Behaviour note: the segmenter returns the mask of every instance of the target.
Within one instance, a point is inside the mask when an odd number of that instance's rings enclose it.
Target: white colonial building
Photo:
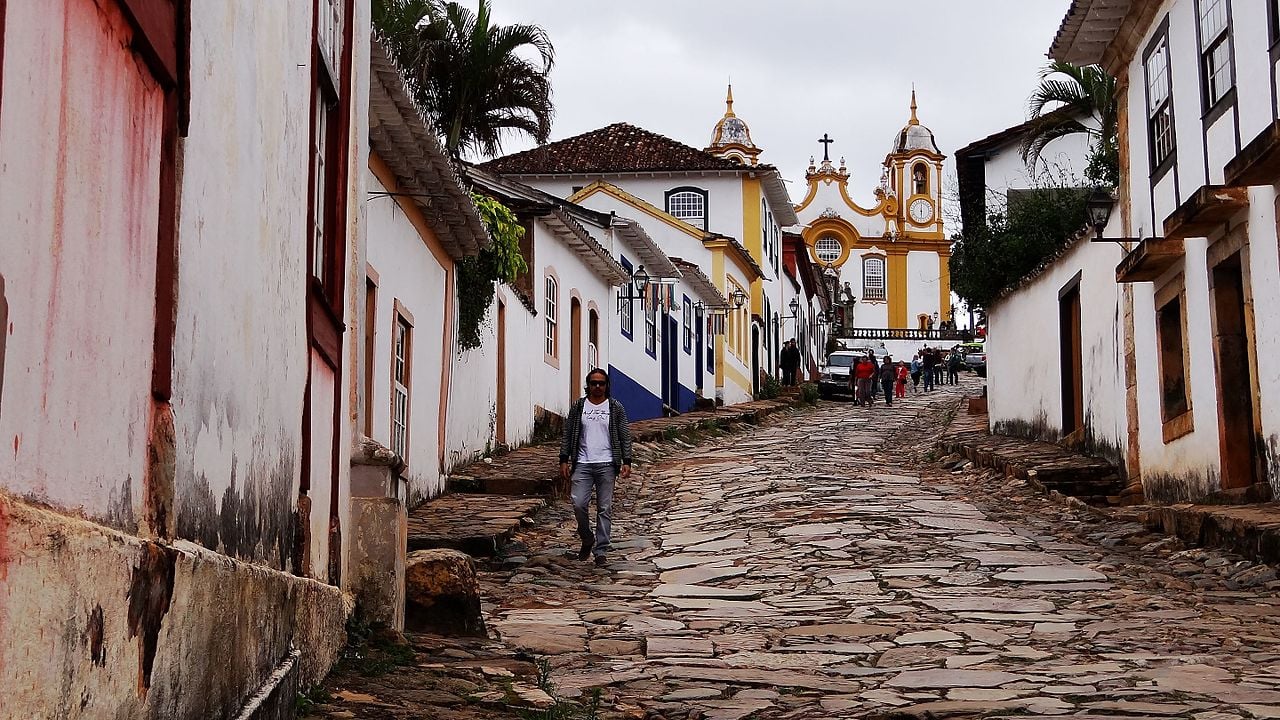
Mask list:
[[[1280,18],[1275,4],[1222,0],[1134,0],[1121,4],[1091,0],[1074,0],[1051,49],[1051,57],[1079,64],[1097,63],[1118,79],[1119,92],[1121,181],[1114,210],[1094,240],[1090,230],[1067,242],[1060,254],[992,307],[989,362],[991,378],[1009,377],[1013,391],[992,390],[992,420],[1025,422],[1047,435],[1076,435],[1121,461],[1134,491],[1155,502],[1271,498],[1280,487],[1280,382],[1266,361],[1276,353],[1280,315],[1257,311],[1280,303],[1280,255],[1277,251],[1277,185],[1280,181],[1280,108],[1274,83],[1280,61]]]
[[[483,164],[483,169],[527,183],[558,196],[586,202],[582,192],[598,182],[607,182],[682,224],[682,231],[714,236],[702,244],[708,249],[723,251],[725,266],[698,264],[724,298],[732,298],[740,290],[745,303],[727,317],[725,347],[715,349],[716,398],[728,404],[750,398],[759,386],[761,373],[775,374],[782,317],[786,312],[781,299],[781,229],[797,223],[792,205],[776,167],[755,162],[760,149],[754,145],[744,122],[734,114],[730,93],[725,115],[716,125],[709,148],[701,150],[623,122]],[[672,299],[668,305],[681,306],[683,297]],[[649,230],[655,221],[639,218]],[[653,397],[663,400],[662,394],[648,390]],[[674,313],[682,321],[682,307]]]

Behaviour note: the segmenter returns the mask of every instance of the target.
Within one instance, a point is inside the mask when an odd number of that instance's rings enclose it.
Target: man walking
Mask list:
[[[605,566],[610,543],[612,502],[615,478],[629,478],[632,461],[632,439],[625,409],[620,402],[609,397],[609,373],[597,367],[588,373],[586,379],[587,396],[576,401],[566,417],[559,458],[561,478],[571,482],[571,497],[581,544],[578,555],[580,560],[586,560],[594,554],[596,566]],[[597,522],[594,535],[590,525],[589,506],[593,490],[596,497]]]
[[[961,362],[961,356],[958,350],[953,348],[948,358],[948,362],[947,366],[948,372],[948,383],[953,385],[958,384],[959,370]]]
[[[935,372],[935,368],[937,361],[937,357],[933,349],[927,347],[923,350],[922,363],[922,369],[924,377],[924,390],[928,392],[933,390]]]

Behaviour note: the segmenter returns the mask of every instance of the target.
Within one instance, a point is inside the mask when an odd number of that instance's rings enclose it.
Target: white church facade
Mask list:
[[[942,328],[951,321],[951,300],[949,271],[950,243],[944,232],[941,204],[942,169],[945,157],[938,148],[933,133],[916,118],[916,99],[913,91],[910,120],[896,136],[883,164],[882,178],[870,204],[864,206],[851,196],[848,186],[849,173],[842,158],[836,167],[828,152],[831,139],[824,135],[824,156],[820,164],[811,160],[806,176],[807,194],[795,209],[810,256],[828,277],[837,276],[840,290],[837,296],[839,333],[844,336],[877,339],[927,339],[934,334],[913,332]]]

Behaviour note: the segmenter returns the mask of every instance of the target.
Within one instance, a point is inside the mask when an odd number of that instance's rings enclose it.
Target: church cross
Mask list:
[[[834,142],[826,132],[821,139],[817,140],[824,145],[824,162],[830,162],[829,153],[829,145]]]

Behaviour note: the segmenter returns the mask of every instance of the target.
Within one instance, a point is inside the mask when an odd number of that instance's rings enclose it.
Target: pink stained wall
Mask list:
[[[146,452],[154,321],[159,168],[163,97],[143,63],[129,50],[131,31],[115,4],[81,0],[7,3],[2,87],[5,97],[0,117],[0,268],[8,311],[0,401],[0,489],[82,513],[123,529],[136,530]]]

